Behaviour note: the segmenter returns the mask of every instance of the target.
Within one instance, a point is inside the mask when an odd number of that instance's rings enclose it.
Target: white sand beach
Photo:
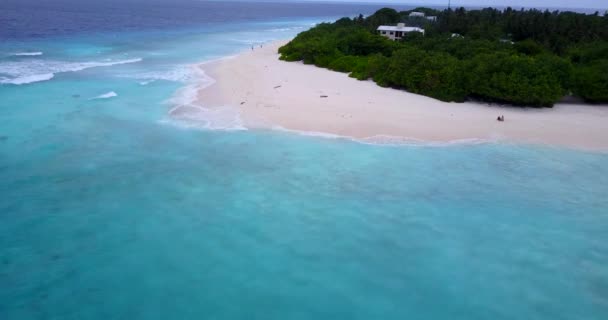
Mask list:
[[[198,103],[206,108],[229,107],[237,109],[246,128],[272,128],[279,127],[290,130],[319,132],[364,139],[373,139],[377,137],[391,137],[432,142],[447,142],[472,139],[493,140],[555,145],[590,150],[608,150],[608,106],[596,106],[560,103],[553,108],[541,109],[491,105],[470,102],[464,103],[448,103],[403,91],[380,87],[371,81],[359,81],[344,74],[300,63],[280,61],[277,51],[284,42],[277,42],[239,55],[233,58],[199,66],[209,75],[216,80],[214,84],[198,92]],[[503,114],[506,122],[499,122],[495,119]]]

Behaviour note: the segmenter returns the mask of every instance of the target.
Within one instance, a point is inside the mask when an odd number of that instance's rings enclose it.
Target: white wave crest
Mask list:
[[[48,60],[40,60],[40,59],[24,61],[9,61],[0,63],[0,67],[1,73],[9,76],[10,78],[5,79],[0,83],[9,84],[23,84],[49,80],[58,73],[75,72],[98,67],[108,67],[118,65],[134,63],[142,61],[141,57],[127,60],[107,61],[72,62]],[[25,81],[34,79],[38,81]]]
[[[93,98],[90,100],[107,99],[119,96],[118,95],[118,94],[113,91],[111,91]]]
[[[141,85],[146,85],[155,81],[162,80],[166,81],[179,82],[190,82],[198,79],[200,75],[196,68],[191,65],[179,65],[181,66],[173,67],[168,70],[150,71],[137,73],[125,74],[120,75],[120,77],[141,80],[139,83]]]
[[[277,131],[311,137],[330,139],[335,139],[346,140],[362,144],[378,146],[393,147],[444,147],[464,145],[474,145],[490,143],[500,141],[499,139],[459,139],[443,141],[431,141],[399,136],[383,135],[378,135],[362,138],[358,138],[350,136],[314,131],[304,131],[289,129],[276,125],[271,127],[271,129]]]
[[[171,124],[182,128],[211,130],[234,131],[238,131],[247,130],[243,123],[238,110],[232,107],[219,107],[207,108],[200,106],[189,105],[191,106],[179,106],[174,108],[169,111],[170,118],[162,120],[161,123]]]
[[[139,83],[141,86],[145,86],[151,83],[157,81],[155,80],[147,80],[143,81],[139,82]]]
[[[203,89],[214,84],[215,80],[207,75],[199,66],[191,66],[193,74],[197,76],[197,80],[177,91],[173,97],[166,102],[172,106],[168,113],[169,118],[161,121],[161,123],[174,125],[179,127],[209,130],[235,131],[242,130],[247,130],[240,116],[240,112],[236,108],[223,106],[215,107],[206,107],[198,104],[198,92]]]
[[[1,78],[0,83],[5,84],[22,85],[36,82],[47,81],[53,78],[54,74],[52,73],[48,73],[50,74],[38,74],[27,76],[19,77],[11,79],[7,78]]]
[[[39,56],[43,55],[43,52],[18,52],[20,53],[15,53],[14,56]]]
[[[365,144],[388,146],[411,146],[434,147],[443,147],[465,145],[475,145],[489,143],[499,141],[492,139],[472,138],[464,139],[457,139],[442,141],[434,141],[411,138],[407,137],[384,135],[376,135],[364,138],[349,138],[354,141]]]

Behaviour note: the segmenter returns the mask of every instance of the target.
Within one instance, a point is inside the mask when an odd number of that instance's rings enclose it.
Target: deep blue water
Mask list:
[[[369,14],[382,7],[382,5],[358,4],[283,2],[279,1],[262,3],[253,2],[183,0],[108,0],[100,1],[66,0],[3,0],[0,4],[0,26],[0,38],[13,38],[44,37],[60,35],[69,35],[82,32],[127,31],[140,31],[144,29],[156,29],[179,28],[187,26],[206,26],[216,23],[227,23],[261,21],[307,17],[340,17],[345,15],[352,16],[360,14]],[[414,8],[407,5],[397,5],[396,8]]]
[[[130,2],[2,1],[0,5],[0,20],[10,22],[11,28],[0,28],[0,197],[0,319],[516,319],[608,319],[608,155],[550,147],[501,143],[384,146],[269,131],[211,130],[221,128],[238,129],[238,118],[201,111],[189,119],[176,119],[168,113],[174,106],[190,104],[189,93],[203,77],[190,64],[235,54],[252,45],[290,37],[318,22],[374,10],[370,6],[180,2]]]

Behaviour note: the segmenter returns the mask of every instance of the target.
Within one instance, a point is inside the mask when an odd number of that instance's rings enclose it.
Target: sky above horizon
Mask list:
[[[452,6],[480,6],[484,7],[491,6],[531,7],[559,7],[582,8],[608,8],[608,0],[579,0],[575,1],[569,0],[484,0],[451,0]],[[362,2],[371,3],[396,4],[447,5],[448,0],[413,0],[409,1],[399,0],[332,0],[338,2]],[[328,1],[326,0],[308,0],[311,1]]]

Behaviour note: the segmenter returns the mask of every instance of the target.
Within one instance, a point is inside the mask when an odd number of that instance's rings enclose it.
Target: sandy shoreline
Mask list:
[[[278,61],[277,48],[286,42],[277,42],[239,55],[233,58],[200,65],[207,75],[216,80],[212,85],[198,91],[196,103],[213,112],[229,109],[238,114],[243,126],[250,128],[268,128],[279,127],[289,130],[319,132],[362,139],[380,136],[400,137],[413,140],[433,142],[448,142],[458,140],[500,140],[539,144],[546,144],[591,150],[608,150],[608,106],[593,106],[578,104],[559,104],[551,109],[542,109],[490,106],[479,103],[446,103],[430,98],[398,90],[382,88],[370,81],[357,81],[344,74],[298,63]],[[495,120],[500,115],[504,115],[506,121],[502,123]]]

